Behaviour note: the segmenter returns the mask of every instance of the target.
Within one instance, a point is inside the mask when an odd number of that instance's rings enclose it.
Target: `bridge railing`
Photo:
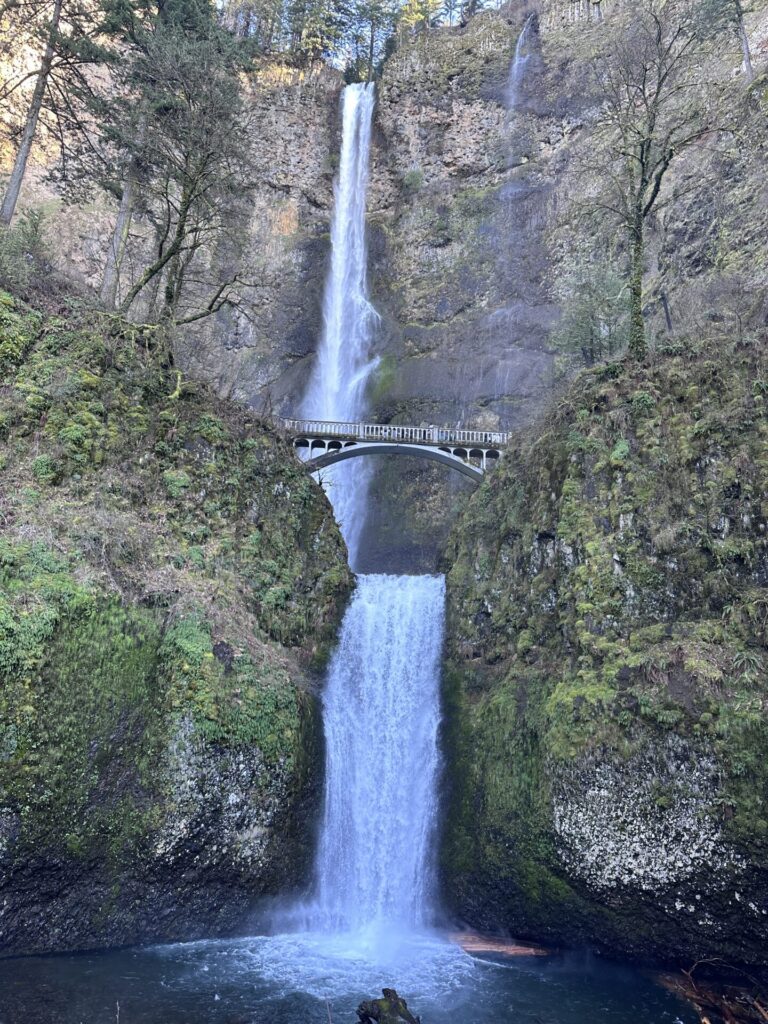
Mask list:
[[[418,426],[356,422],[286,419],[282,421],[284,428],[291,433],[322,437],[339,437],[365,441],[385,441],[476,446],[505,445],[511,435],[507,432],[447,428],[432,425]]]

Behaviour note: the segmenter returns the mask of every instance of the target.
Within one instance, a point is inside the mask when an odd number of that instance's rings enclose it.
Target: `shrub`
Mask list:
[[[51,269],[47,254],[49,248],[43,211],[29,209],[23,212],[16,224],[9,228],[0,229],[0,286],[16,293],[24,294],[31,288],[38,286]]]
[[[419,168],[412,168],[405,173],[403,180],[403,187],[409,192],[417,192],[423,186],[423,171]]]

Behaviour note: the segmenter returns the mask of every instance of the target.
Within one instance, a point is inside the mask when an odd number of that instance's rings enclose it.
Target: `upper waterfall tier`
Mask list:
[[[327,420],[353,420],[361,418],[365,410],[365,387],[375,361],[371,361],[370,350],[377,314],[370,301],[368,292],[365,223],[371,132],[375,93],[373,84],[354,84],[346,87],[342,95],[342,144],[339,172],[334,191],[335,200],[331,229],[331,263],[325,287],[323,310],[323,332],[314,369],[301,407],[303,416]],[[354,567],[358,541],[364,520],[369,474],[368,467],[344,467],[335,469],[329,480],[329,494],[349,549],[350,562]]]
[[[377,317],[368,295],[365,219],[372,120],[375,99],[374,84],[355,84],[347,87],[342,94],[342,145],[338,178],[334,190],[335,203],[331,228],[331,263],[324,294],[323,311],[324,330],[317,354],[317,361],[302,404],[303,415],[324,419],[358,419],[363,411],[365,383],[371,368],[369,351],[373,328]]]

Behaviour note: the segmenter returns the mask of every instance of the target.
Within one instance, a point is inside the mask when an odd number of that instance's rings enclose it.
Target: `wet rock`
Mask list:
[[[409,1024],[420,1024],[420,1017],[413,1015],[408,1008],[405,1000],[394,989],[384,988],[382,992],[382,998],[362,1002],[356,1010],[360,1024],[398,1024],[403,1020]]]

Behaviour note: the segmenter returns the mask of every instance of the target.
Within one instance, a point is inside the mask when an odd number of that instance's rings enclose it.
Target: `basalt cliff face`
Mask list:
[[[768,549],[766,435],[765,352],[720,341],[690,352],[662,354],[650,369],[612,364],[580,376],[528,441],[521,438],[492,477],[475,493],[455,531],[449,555],[446,702],[450,801],[443,861],[446,897],[455,913],[474,924],[548,941],[594,944],[608,953],[692,962],[708,957],[768,967],[768,778],[764,753],[768,739],[767,661]]]
[[[334,634],[351,583],[342,542],[323,492],[298,465],[289,446],[252,417],[167,369],[146,334],[96,314],[38,315],[2,294],[0,303],[0,437],[0,827],[0,953],[12,954],[92,948],[223,934],[243,925],[256,898],[302,882],[312,850],[314,811],[319,803],[319,724],[313,680]]]
[[[528,148],[533,144],[525,125],[533,112],[511,112],[508,78],[521,18],[490,14],[474,19],[467,28],[428,33],[405,45],[388,61],[378,89],[368,208],[371,286],[381,319],[375,346],[382,360],[369,397],[372,416],[451,423],[475,421],[492,427],[519,421],[530,398],[539,397],[551,364],[544,343],[555,312],[547,296],[544,239],[548,190],[541,166],[532,169]],[[291,414],[298,407],[321,331],[321,288],[327,261],[333,177],[339,145],[340,78],[327,69],[295,73],[273,69],[253,81],[255,188],[252,216],[240,260],[255,269],[255,287],[244,289],[248,316],[232,322],[225,315],[204,327],[204,360],[193,343],[187,355],[224,389],[245,400]],[[517,99],[522,107],[532,95],[527,91]]]
[[[369,272],[374,301],[380,316],[374,348],[380,358],[369,392],[370,419],[411,423],[472,424],[503,429],[529,420],[551,380],[552,357],[545,340],[557,312],[549,296],[546,232],[550,223],[551,169],[538,141],[549,113],[541,85],[542,61],[534,51],[526,82],[513,104],[508,76],[524,12],[482,14],[465,28],[428,33],[406,44],[388,61],[377,94],[369,203]],[[338,151],[338,101],[342,83],[326,70],[295,81],[277,79],[265,98],[265,82],[255,82],[254,103],[274,105],[269,119],[258,121],[254,150],[262,169],[244,259],[255,262],[258,286],[244,289],[248,312],[235,316],[224,312],[187,340],[181,351],[194,371],[216,381],[218,388],[252,404],[290,415],[298,408],[321,333],[321,290],[327,264],[334,156]],[[452,516],[468,494],[459,478],[418,461],[386,460],[377,466],[363,568],[432,567]],[[531,50],[540,48],[534,31]]]

